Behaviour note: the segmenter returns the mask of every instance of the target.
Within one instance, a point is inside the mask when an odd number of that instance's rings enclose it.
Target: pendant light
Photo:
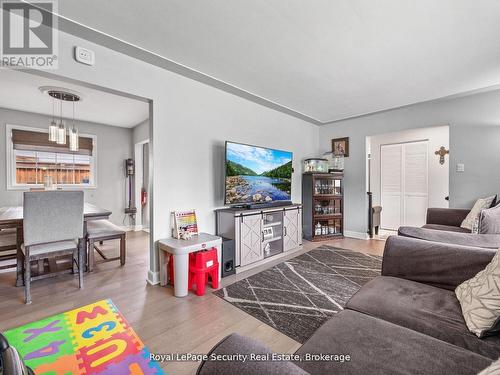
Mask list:
[[[72,128],[69,132],[69,147],[70,151],[75,151],[75,152],[79,150],[79,138],[78,131],[75,127],[75,102],[73,99],[73,119]]]
[[[56,123],[55,120],[55,98],[52,98],[53,105],[52,112],[52,120],[49,126],[49,141],[52,142],[56,142],[57,140],[57,132],[58,128]]]
[[[49,140],[58,144],[59,145],[66,145],[69,139],[69,144],[68,146],[69,150],[75,152],[79,150],[79,132],[75,125],[75,102],[78,102],[82,100],[81,94],[72,90],[51,86],[43,86],[38,88],[42,93],[47,94],[53,99],[53,118],[49,128]],[[72,102],[73,107],[72,109],[73,115],[71,128],[67,128],[63,120],[63,102]],[[60,110],[58,123],[57,124],[55,113],[55,98],[60,102]]]

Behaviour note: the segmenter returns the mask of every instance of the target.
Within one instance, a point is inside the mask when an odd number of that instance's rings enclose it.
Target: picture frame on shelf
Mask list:
[[[342,138],[338,138],[332,139],[332,152],[336,155],[342,155],[345,157],[349,157],[349,137],[344,137]]]

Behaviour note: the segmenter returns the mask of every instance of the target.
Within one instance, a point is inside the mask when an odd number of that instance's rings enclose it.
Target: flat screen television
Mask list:
[[[225,205],[242,205],[271,204],[275,202],[291,201],[292,163],[292,152],[278,150],[232,142],[227,141],[225,149]]]

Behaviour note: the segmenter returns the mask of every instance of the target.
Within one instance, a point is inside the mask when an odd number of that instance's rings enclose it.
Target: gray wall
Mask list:
[[[133,127],[132,132],[133,133],[132,138],[133,146],[137,143],[145,141],[149,139],[150,137],[149,132],[149,128],[150,124],[149,119],[148,119]]]
[[[197,208],[200,231],[212,232],[216,229],[214,209],[223,205],[223,161],[224,139],[293,151],[294,155],[293,200],[301,201],[301,159],[317,154],[319,130],[317,126],[179,75],[63,32],[59,32],[59,69],[54,73],[64,77],[150,99],[152,103],[153,141],[152,140],[154,170],[153,181],[153,201],[151,205],[154,219],[152,225],[153,241],[170,235],[170,211],[178,209]],[[91,68],[74,61],[74,45],[90,48],[95,51],[97,64]],[[151,282],[158,282],[158,252],[152,246],[150,270],[148,277]]]
[[[350,136],[350,157],[345,159],[345,192],[346,230],[359,233],[366,233],[367,227],[366,170],[365,148],[366,144],[366,136],[391,132],[407,129],[443,125],[450,125],[450,207],[471,207],[476,198],[500,192],[500,174],[495,172],[498,168],[498,148],[500,144],[500,90],[490,92],[420,104],[376,114],[343,121],[320,127],[319,140],[320,153],[329,150],[331,138]],[[465,163],[465,173],[456,173],[456,163]]]
[[[125,207],[125,194],[124,159],[132,156],[132,133],[131,129],[86,122],[75,121],[80,133],[92,134],[97,136],[97,188],[84,189],[86,201],[97,205],[112,211],[111,221],[122,226],[123,216],[123,211]],[[43,128],[47,128],[51,120],[49,116],[0,108],[0,143],[2,147],[0,151],[0,206],[22,205],[22,191],[16,190],[7,191],[6,170],[6,124]]]

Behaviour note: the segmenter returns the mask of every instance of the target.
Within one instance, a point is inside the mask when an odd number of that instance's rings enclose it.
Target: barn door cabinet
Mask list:
[[[235,246],[235,264],[237,273],[242,267],[257,265],[274,256],[299,249],[302,244],[302,205],[295,204],[287,206],[256,209],[227,208],[216,211],[217,235],[234,240]]]

